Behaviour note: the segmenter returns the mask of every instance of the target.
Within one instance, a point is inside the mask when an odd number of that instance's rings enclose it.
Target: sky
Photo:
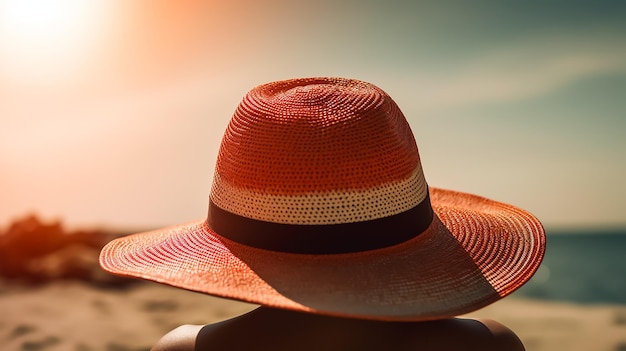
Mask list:
[[[0,0],[0,226],[32,212],[46,219],[61,219],[71,227],[100,226],[149,229],[205,218],[215,159],[222,134],[237,104],[248,90],[259,84],[289,78],[315,76],[338,76],[369,81],[386,91],[400,107],[414,131],[428,185],[478,194],[521,207],[535,214],[547,227],[588,228],[626,226],[626,137],[626,2],[608,1],[367,1],[242,1]]]

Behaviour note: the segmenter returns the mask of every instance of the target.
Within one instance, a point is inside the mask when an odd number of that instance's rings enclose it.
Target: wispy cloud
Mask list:
[[[579,36],[570,34],[561,36],[548,36],[527,41],[506,47],[500,47],[478,58],[445,73],[430,74],[419,78],[419,91],[411,90],[420,100],[418,109],[426,111],[436,111],[476,105],[516,101],[551,93],[579,80],[599,75],[626,73],[626,48],[618,38],[607,38],[590,34]]]

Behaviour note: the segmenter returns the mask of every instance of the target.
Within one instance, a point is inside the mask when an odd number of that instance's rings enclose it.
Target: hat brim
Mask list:
[[[198,292],[279,308],[348,317],[396,321],[413,321],[446,318],[470,312],[485,306],[511,293],[529,280],[539,266],[545,252],[545,235],[543,227],[533,215],[516,207],[474,195],[430,187],[430,195],[435,218],[427,230],[409,241],[385,248],[354,253],[319,255],[284,253],[254,248],[228,240],[213,232],[203,221],[122,237],[107,244],[101,252],[100,263],[105,270],[115,274],[146,279]]]

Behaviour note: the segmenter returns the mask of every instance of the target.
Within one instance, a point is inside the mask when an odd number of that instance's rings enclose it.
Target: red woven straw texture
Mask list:
[[[408,178],[417,166],[419,159],[416,145],[406,120],[393,100],[383,91],[375,86],[364,82],[335,78],[312,78],[277,82],[259,86],[249,92],[237,108],[224,136],[217,162],[216,173],[231,185],[248,189],[262,189],[265,194],[285,195],[353,189],[364,189]]]
[[[195,291],[276,307],[334,315],[383,320],[423,320],[449,317],[469,312],[491,303],[517,289],[532,276],[542,259],[545,247],[545,236],[539,221],[527,212],[508,205],[467,194],[431,188],[431,199],[437,216],[428,230],[415,238],[401,244],[381,249],[355,253],[331,255],[307,255],[272,252],[245,246],[227,240],[212,232],[201,222],[120,238],[108,244],[101,253],[101,265],[109,271],[118,274],[149,279]]]
[[[545,233],[543,227],[537,218],[528,212],[514,206],[498,202],[474,195],[470,196],[458,196],[463,193],[448,191],[431,191],[434,210],[471,257],[489,282],[501,296],[506,296],[518,288],[530,279],[541,263],[545,249]]]

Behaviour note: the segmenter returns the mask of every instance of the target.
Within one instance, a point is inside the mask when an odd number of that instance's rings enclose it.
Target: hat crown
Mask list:
[[[247,94],[237,108],[225,132],[218,156],[211,195],[211,200],[216,206],[241,216],[270,222],[300,224],[332,224],[364,221],[393,215],[412,208],[425,199],[427,192],[416,144],[407,121],[394,101],[381,89],[371,84],[356,80],[336,78],[309,78],[275,82],[256,87]]]

